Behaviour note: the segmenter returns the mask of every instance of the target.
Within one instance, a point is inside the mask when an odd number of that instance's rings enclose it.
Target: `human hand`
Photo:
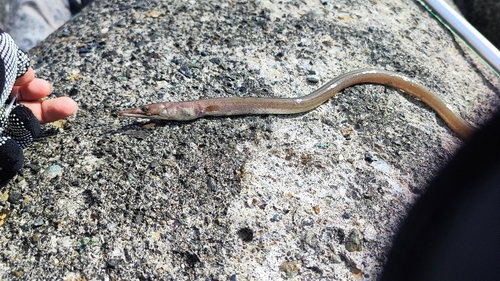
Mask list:
[[[52,87],[50,83],[43,79],[35,78],[34,72],[30,66],[26,73],[17,79],[13,88],[12,89],[10,97],[14,98],[17,94],[19,103],[24,105],[29,108],[41,124],[49,123],[69,116],[77,112],[78,106],[75,101],[68,97],[60,97],[53,99],[42,100],[52,92]]]
[[[54,121],[68,116],[77,111],[77,105],[71,98],[58,98],[51,100],[42,99],[51,93],[52,87],[47,81],[40,79],[35,79],[33,70],[29,65],[29,60],[26,54],[20,51],[11,37],[0,29],[0,180],[4,181],[13,177],[21,168],[24,162],[23,149],[29,146],[40,133],[40,124]]]

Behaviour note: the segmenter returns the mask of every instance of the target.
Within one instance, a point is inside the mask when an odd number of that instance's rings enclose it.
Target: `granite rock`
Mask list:
[[[47,124],[42,138],[25,151],[25,170],[0,190],[23,194],[21,205],[0,200],[0,208],[10,211],[0,231],[0,279],[11,279],[21,269],[26,280],[58,279],[69,280],[195,279],[218,280],[281,280],[293,275],[294,280],[324,279],[329,280],[376,280],[382,269],[391,241],[409,208],[428,183],[449,160],[462,143],[434,112],[417,100],[383,86],[361,85],[346,89],[310,113],[286,116],[256,116],[202,119],[185,123],[118,118],[117,110],[155,102],[231,96],[261,96],[294,97],[305,95],[341,73],[366,67],[398,71],[421,82],[444,99],[461,117],[480,127],[499,106],[499,81],[424,9],[415,2],[401,1],[135,1],[96,1],[30,52],[37,75],[54,83],[53,96],[69,95],[79,102],[80,112],[54,127]],[[391,168],[381,171],[365,159],[368,153]],[[56,164],[65,172],[53,178],[45,176],[43,171]],[[345,249],[353,230],[357,230],[355,252]],[[322,78],[317,84],[306,82],[311,73]],[[190,78],[177,71],[183,65],[189,66]],[[34,220],[43,220],[43,224],[33,228]]]

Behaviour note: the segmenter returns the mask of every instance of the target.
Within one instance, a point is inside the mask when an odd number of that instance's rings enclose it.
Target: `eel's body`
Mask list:
[[[353,85],[369,83],[385,85],[406,92],[431,107],[459,137],[466,138],[473,132],[474,128],[448,108],[442,100],[425,87],[410,79],[398,73],[383,70],[371,69],[361,69],[343,74],[335,78],[310,94],[299,98],[246,98],[236,97],[205,99],[181,102],[163,102],[126,110],[118,112],[120,116],[180,121],[185,121],[208,116],[225,116],[271,114],[292,114],[306,112],[317,107],[342,90]]]

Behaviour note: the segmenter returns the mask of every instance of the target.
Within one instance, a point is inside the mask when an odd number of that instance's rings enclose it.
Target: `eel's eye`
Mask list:
[[[149,107],[148,106],[145,106],[141,107],[141,109],[142,110],[144,114],[149,115],[151,115],[149,111]]]

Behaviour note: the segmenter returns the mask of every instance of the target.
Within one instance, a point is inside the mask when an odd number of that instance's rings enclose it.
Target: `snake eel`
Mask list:
[[[473,132],[474,128],[448,108],[440,98],[425,87],[399,73],[384,70],[372,69],[359,69],[340,75],[313,92],[305,96],[296,98],[250,98],[236,97],[205,99],[180,102],[164,102],[147,105],[132,109],[120,111],[118,116],[185,121],[207,116],[221,116],[273,114],[292,114],[306,112],[317,107],[344,89],[354,85],[367,83],[385,85],[405,92],[422,101],[434,110],[444,121],[460,138],[465,139]]]

